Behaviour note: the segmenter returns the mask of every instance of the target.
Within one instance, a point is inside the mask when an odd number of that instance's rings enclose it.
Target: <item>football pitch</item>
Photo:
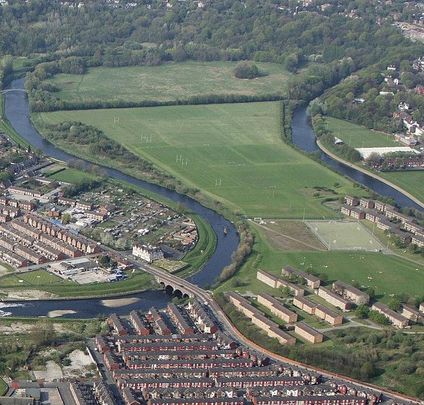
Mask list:
[[[385,246],[370,232],[359,222],[345,221],[307,221],[306,223],[311,230],[329,250],[354,250],[377,251],[384,250]]]
[[[258,103],[201,105],[143,108],[66,111],[36,114],[33,118],[42,133],[45,124],[54,124],[64,121],[80,121],[94,126],[104,131],[105,135],[115,140],[136,154],[152,162],[161,169],[180,179],[187,185],[201,190],[207,195],[231,208],[249,216],[258,216],[280,218],[334,218],[334,212],[322,204],[324,196],[316,192],[315,187],[334,188],[337,183],[337,192],[341,195],[355,192],[351,182],[295,150],[281,140],[278,118],[280,104],[271,102]]]

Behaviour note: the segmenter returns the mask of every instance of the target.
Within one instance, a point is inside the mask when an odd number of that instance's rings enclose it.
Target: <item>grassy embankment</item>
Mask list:
[[[165,101],[182,100],[194,96],[217,95],[243,95],[247,96],[276,95],[282,95],[288,78],[291,75],[278,64],[264,63],[257,63],[260,70],[264,75],[253,80],[240,80],[234,77],[233,70],[238,62],[186,62],[177,64],[173,63],[156,66],[147,66],[112,68],[104,67],[92,68],[84,75],[59,74],[47,81],[60,89],[53,94],[66,102],[88,103],[102,101],[112,102],[122,100],[126,102],[137,102],[147,100],[164,102]]]
[[[0,395],[5,395],[8,389],[8,385],[4,380],[0,378]]]
[[[330,117],[325,117],[328,129],[337,137],[343,140],[346,144],[355,148],[368,147],[404,146],[406,146],[394,140],[393,136],[376,131],[373,131],[361,126],[349,122],[344,120],[337,119]],[[424,202],[424,171],[400,171],[398,172],[377,172],[378,175],[388,180],[401,187]]]
[[[141,272],[129,273],[128,279],[114,283],[102,283],[81,285],[71,281],[63,279],[45,270],[36,270],[31,272],[6,275],[0,278],[0,289],[3,296],[9,292],[16,295],[20,295],[20,293],[25,293],[25,290],[36,290],[46,292],[54,296],[66,298],[79,297],[109,296],[147,290],[157,287],[149,274]]]

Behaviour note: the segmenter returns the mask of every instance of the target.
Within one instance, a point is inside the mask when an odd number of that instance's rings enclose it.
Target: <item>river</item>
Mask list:
[[[230,263],[232,254],[237,248],[239,241],[239,237],[233,224],[217,213],[203,206],[191,198],[160,186],[146,182],[125,174],[115,169],[104,168],[108,176],[115,179],[124,181],[154,192],[183,205],[200,216],[210,224],[217,236],[217,244],[215,252],[201,270],[189,278],[190,281],[202,287],[212,284],[219,274],[223,267]],[[26,303],[0,303],[0,310],[11,312],[13,316],[46,316],[52,311],[75,311],[64,316],[72,318],[90,318],[115,312],[119,314],[125,314],[134,309],[146,310],[152,306],[160,308],[166,306],[170,298],[164,291],[151,291],[127,296],[128,302],[116,298],[115,305],[100,299],[64,300],[43,300]],[[24,79],[18,79],[11,82],[10,89],[18,90],[5,93],[5,115],[15,130],[35,148],[40,149],[45,155],[67,162],[75,157],[61,150],[41,137],[30,121],[29,103],[24,90]],[[418,208],[415,203],[397,191],[381,182],[342,164],[321,153],[321,159],[328,165],[338,172],[349,177],[380,194],[394,198],[396,202],[403,206]],[[309,123],[306,108],[299,108],[294,113],[292,123],[292,135],[294,144],[307,153],[319,151],[315,141],[315,135]],[[228,235],[224,237],[223,230],[225,226],[228,230]]]

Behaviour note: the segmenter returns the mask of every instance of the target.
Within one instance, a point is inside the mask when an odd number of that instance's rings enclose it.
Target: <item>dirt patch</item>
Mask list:
[[[326,250],[325,246],[302,221],[276,220],[267,220],[260,223],[255,223],[255,225],[263,234],[272,247],[281,250]]]
[[[50,382],[57,381],[63,378],[63,373],[61,368],[58,364],[53,361],[48,361],[46,364],[46,370],[33,371],[34,375],[37,380],[43,380],[47,382]]]
[[[4,335],[21,334],[26,334],[31,333],[32,329],[33,329],[34,325],[30,323],[14,322],[10,324],[6,321],[8,323],[3,323],[2,324],[0,320],[0,334]],[[51,325],[56,333],[73,333],[66,326],[66,324],[60,323],[55,323]]]
[[[71,362],[72,363],[68,366],[63,367],[63,372],[66,377],[78,377],[83,376],[87,373],[91,371],[91,366],[94,364],[89,355],[84,352],[80,350],[75,350],[69,354],[68,357]]]
[[[18,300],[42,299],[55,298],[58,296],[56,295],[48,292],[37,290],[32,290],[28,289],[22,290],[6,290],[2,289],[4,290],[0,290],[0,295],[3,295],[9,299]]]
[[[124,306],[129,305],[135,303],[139,301],[139,298],[131,297],[133,298],[126,298],[114,299],[102,300],[102,305],[109,308],[115,308]]]

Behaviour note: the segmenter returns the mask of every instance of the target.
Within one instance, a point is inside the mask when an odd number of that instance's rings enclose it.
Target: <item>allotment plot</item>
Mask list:
[[[341,221],[307,221],[306,223],[311,230],[329,250],[355,250],[378,251],[385,249],[384,245],[370,232],[359,222]]]

